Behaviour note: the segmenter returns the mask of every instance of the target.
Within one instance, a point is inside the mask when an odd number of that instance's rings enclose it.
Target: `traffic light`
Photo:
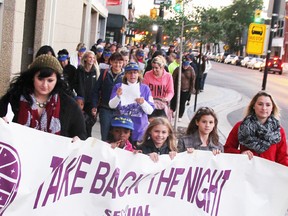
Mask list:
[[[254,22],[257,23],[261,23],[262,19],[261,18],[261,13],[262,11],[258,9],[255,10],[254,18]]]
[[[182,0],[176,0],[176,3],[174,7],[173,8],[175,12],[180,13],[182,12]]]

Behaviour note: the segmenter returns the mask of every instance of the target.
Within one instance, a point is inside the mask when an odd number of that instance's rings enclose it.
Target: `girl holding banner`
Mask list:
[[[153,120],[149,125],[144,135],[142,144],[138,148],[143,151],[141,152],[148,155],[156,163],[159,159],[158,155],[167,154],[169,154],[170,158],[172,159],[176,156],[177,152],[176,143],[176,139],[171,125],[168,119],[164,117],[157,117],[153,119]]]
[[[217,130],[218,120],[216,114],[212,108],[207,107],[199,108],[191,120],[187,129],[186,136],[184,136],[179,139],[177,147],[179,152],[183,152],[187,150],[188,152],[192,153],[195,149],[212,151],[214,155],[218,154],[224,151],[223,146],[219,141],[218,128]]]

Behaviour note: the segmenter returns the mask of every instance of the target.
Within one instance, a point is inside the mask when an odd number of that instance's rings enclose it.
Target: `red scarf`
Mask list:
[[[58,94],[55,94],[49,98],[45,107],[42,112],[41,117],[38,112],[38,107],[36,104],[36,100],[32,94],[33,103],[31,107],[30,105],[26,99],[22,96],[21,95],[19,107],[18,122],[20,124],[33,128],[43,131],[51,133],[60,135],[61,129],[60,118],[59,120],[60,112],[60,99]]]

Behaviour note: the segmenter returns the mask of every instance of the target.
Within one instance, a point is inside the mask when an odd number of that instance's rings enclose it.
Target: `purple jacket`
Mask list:
[[[121,106],[121,102],[120,102],[117,107],[117,111],[119,112],[119,115],[125,115],[130,116],[134,124],[134,130],[131,137],[132,141],[141,141],[144,133],[149,123],[148,122],[148,117],[146,113],[145,113],[140,105],[135,102],[135,103],[124,106]],[[153,108],[154,110],[154,106],[153,99],[151,93],[150,88],[145,84],[140,83],[140,97],[143,97],[145,101],[149,103]],[[122,83],[117,83],[114,87],[111,94],[110,99],[110,100],[116,96],[116,92],[119,87],[121,87]]]

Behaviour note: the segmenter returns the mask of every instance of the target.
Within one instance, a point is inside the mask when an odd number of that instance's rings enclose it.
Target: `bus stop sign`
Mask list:
[[[251,23],[249,26],[248,34],[247,47],[246,52],[249,54],[262,55],[264,50],[265,37],[266,33],[266,25],[264,24]]]

